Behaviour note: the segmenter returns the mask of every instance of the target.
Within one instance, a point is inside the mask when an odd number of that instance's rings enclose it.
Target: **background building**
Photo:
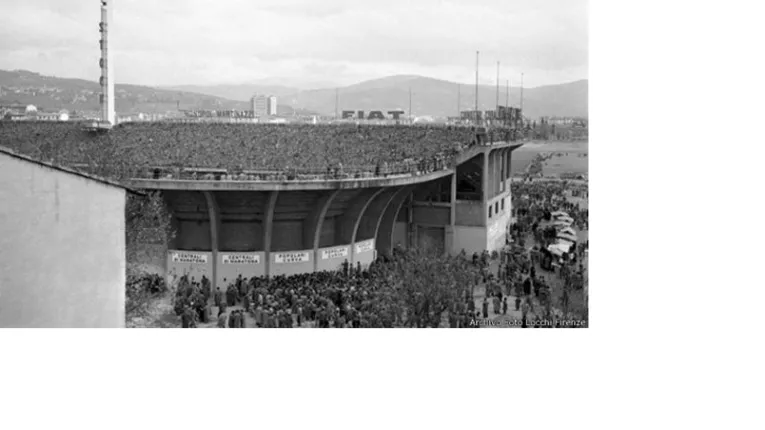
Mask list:
[[[0,268],[0,327],[38,327],[50,328],[83,327],[114,328],[125,327],[125,210],[126,189],[111,182],[31,159],[0,147]]]
[[[277,115],[277,96],[270,96],[255,94],[251,99],[251,109],[255,117],[262,116],[273,116]]]
[[[274,116],[278,115],[277,114],[277,97],[275,96],[269,96],[267,99],[267,115]]]

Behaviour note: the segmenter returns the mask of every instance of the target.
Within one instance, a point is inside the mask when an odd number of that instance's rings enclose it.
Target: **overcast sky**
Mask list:
[[[110,0],[114,12],[110,33],[116,82],[146,85],[245,83],[269,77],[282,77],[311,82],[330,82],[344,85],[394,74],[414,74],[468,83],[475,81],[475,50],[481,50],[481,82],[495,83],[497,61],[501,61],[501,83],[510,78],[512,85],[520,82],[520,73],[525,72],[525,87],[552,84],[588,78],[588,6],[585,0],[466,0],[460,1],[414,0],[347,1],[337,0]],[[63,77],[98,79],[100,0],[0,0],[0,69],[23,69]]]

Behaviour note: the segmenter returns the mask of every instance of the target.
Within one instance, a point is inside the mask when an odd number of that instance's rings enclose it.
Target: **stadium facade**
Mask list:
[[[514,142],[496,142],[490,145],[472,146],[457,156],[456,167],[413,176],[275,182],[263,181],[180,180],[172,179],[133,179],[130,186],[138,189],[162,191],[167,207],[172,214],[176,237],[166,248],[160,247],[150,264],[168,275],[180,276],[186,274],[198,281],[203,275],[212,280],[215,286],[223,287],[237,277],[288,275],[323,270],[336,270],[344,264],[367,266],[379,255],[391,253],[394,247],[428,249],[434,252],[455,254],[497,250],[505,245],[506,234],[511,222],[510,171],[512,151],[522,145]]]

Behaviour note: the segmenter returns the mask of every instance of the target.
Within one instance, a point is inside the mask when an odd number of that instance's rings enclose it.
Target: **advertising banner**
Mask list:
[[[361,253],[371,251],[374,249],[374,240],[371,239],[366,241],[360,242],[356,244],[356,253]]]
[[[206,264],[208,260],[207,255],[203,254],[192,253],[184,252],[176,252],[172,254],[172,262],[177,263],[185,263]]]
[[[304,252],[275,253],[275,262],[280,264],[289,263],[299,263],[306,262],[310,261],[310,253],[306,251]]]
[[[321,257],[323,260],[337,258],[348,257],[348,247],[335,247],[337,248],[326,249],[321,251]]]
[[[248,254],[222,254],[222,264],[260,264],[260,255]]]

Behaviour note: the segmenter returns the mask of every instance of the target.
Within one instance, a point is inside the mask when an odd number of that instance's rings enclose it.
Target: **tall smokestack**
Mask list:
[[[108,28],[110,19],[111,11],[109,4],[115,0],[101,0],[101,16],[100,29],[101,37],[100,41],[101,55],[100,61],[101,75],[100,81],[101,89],[100,103],[101,107],[101,120],[112,125],[116,125],[115,118],[113,68],[109,46]]]

